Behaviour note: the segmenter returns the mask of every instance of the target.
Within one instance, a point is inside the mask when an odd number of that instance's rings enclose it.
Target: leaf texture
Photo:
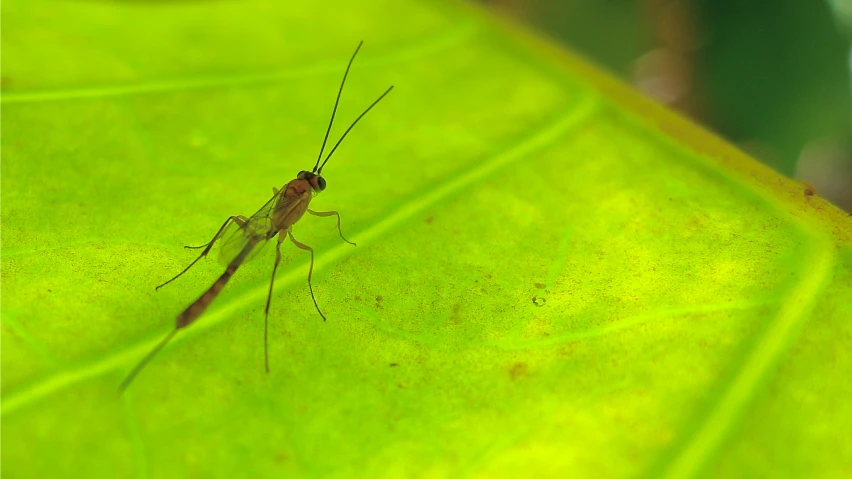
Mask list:
[[[9,477],[762,477],[839,477],[851,475],[852,377],[852,226],[844,213],[699,128],[651,103],[550,43],[465,5],[437,1],[325,2],[320,6],[260,2],[57,2],[3,1],[2,190],[2,472]],[[212,257],[157,293],[153,287],[184,268],[198,254],[181,246],[205,243],[229,215],[250,215],[280,186],[312,166],[347,57],[361,38],[366,42],[350,73],[332,139],[391,83],[395,91],[360,123],[323,171],[329,187],[312,201],[313,209],[339,211],[352,246],[341,242],[333,219],[305,217],[293,233],[317,252],[313,284],[328,321],[316,314],[306,288],[307,255],[286,243],[270,311],[270,375],[263,368],[263,309],[274,253],[270,247],[243,267],[200,321],[183,331],[121,396],[116,389],[124,375],[173,325],[174,318],[222,272]]]

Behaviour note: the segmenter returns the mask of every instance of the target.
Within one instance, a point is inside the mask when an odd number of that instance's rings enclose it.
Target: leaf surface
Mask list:
[[[844,213],[702,130],[649,102],[562,50],[468,7],[436,1],[324,2],[322,7],[261,2],[46,2],[3,1],[2,192],[2,471],[10,477],[240,477],[299,476],[420,477],[843,476],[852,472],[851,398],[852,228]],[[366,42],[350,73],[332,139],[391,83],[397,87],[349,136],[323,172],[329,186],[310,206],[342,213],[344,232],[358,247],[341,242],[333,219],[307,216],[294,227],[294,236],[315,249],[314,289],[329,321],[320,321],[305,285],[308,256],[285,241],[270,314],[270,375],[263,368],[263,310],[274,253],[269,247],[240,270],[205,315],[162,351],[122,397],[116,390],[125,373],[173,327],[175,317],[222,273],[213,256],[158,292],[153,287],[176,274],[198,254],[181,246],[207,243],[228,215],[250,215],[280,187],[314,162],[346,59],[361,38]]]

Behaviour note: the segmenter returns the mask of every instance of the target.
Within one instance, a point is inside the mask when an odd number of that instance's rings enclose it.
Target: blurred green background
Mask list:
[[[519,19],[562,41],[655,99],[693,118],[781,173],[808,183],[821,196],[852,212],[852,97],[850,41],[852,29],[852,0],[780,0],[776,1],[692,0],[482,0],[493,8]]]

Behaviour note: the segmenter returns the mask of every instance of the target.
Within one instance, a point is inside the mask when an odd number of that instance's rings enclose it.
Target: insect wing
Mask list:
[[[252,236],[251,234],[247,234],[245,229],[237,226],[236,224],[231,224],[226,231],[226,234],[230,234],[222,244],[220,250],[218,260],[219,264],[223,266],[228,266],[235,257],[239,254],[249,241]],[[258,255],[268,241],[262,239],[252,250],[243,261],[244,263],[249,261]],[[262,238],[266,235],[261,235]]]
[[[249,254],[243,262],[249,261],[258,255],[266,243],[266,235],[272,228],[271,215],[278,197],[277,193],[242,226],[234,222],[229,224],[222,236],[224,240],[221,244],[218,261],[221,265],[226,266],[239,254],[252,238],[262,240]]]

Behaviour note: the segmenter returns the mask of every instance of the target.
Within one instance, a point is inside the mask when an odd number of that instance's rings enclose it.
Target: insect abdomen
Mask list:
[[[227,266],[226,270],[209,289],[205,292],[182,313],[176,318],[176,329],[183,328],[194,322],[206,309],[220,292],[248,255],[257,244],[256,239],[249,242],[231,263]]]

